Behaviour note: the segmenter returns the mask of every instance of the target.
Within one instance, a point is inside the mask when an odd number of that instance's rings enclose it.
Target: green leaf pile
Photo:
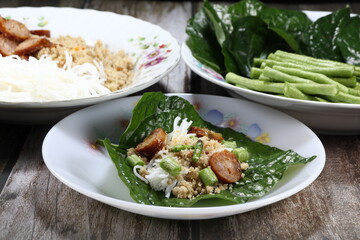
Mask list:
[[[258,0],[244,0],[231,4],[215,4],[205,0],[202,8],[188,22],[186,30],[188,37],[186,42],[193,55],[197,60],[224,75],[229,72],[248,77],[255,57],[265,58],[270,53],[280,50],[302,54],[318,58],[334,60],[356,65],[360,65],[360,16],[351,16],[348,7],[332,13],[313,22],[301,11],[270,8]]]
[[[262,196],[272,188],[282,177],[285,171],[289,166],[297,164],[304,164],[313,160],[316,156],[305,158],[290,150],[285,151],[253,141],[243,134],[235,131],[229,128],[222,128],[215,126],[201,118],[193,105],[181,97],[173,96],[168,97],[159,92],[145,93],[136,106],[133,111],[133,115],[128,127],[121,137],[118,144],[114,144],[108,139],[100,140],[106,148],[118,171],[119,176],[129,189],[131,197],[138,203],[162,206],[191,207],[201,200],[211,201],[209,199],[216,199],[224,201],[224,204],[229,204],[244,203],[251,199],[257,198]],[[251,157],[248,162],[250,166],[245,173],[245,178],[241,179],[238,184],[235,184],[232,190],[225,190],[217,194],[209,194],[201,195],[193,199],[180,199],[172,197],[166,198],[164,192],[155,191],[148,185],[135,176],[131,167],[127,165],[125,161],[127,148],[134,147],[139,143],[156,128],[161,127],[168,133],[173,130],[173,125],[174,119],[178,116],[193,121],[193,126],[205,127],[222,134],[225,139],[236,141],[237,145],[246,147]]]

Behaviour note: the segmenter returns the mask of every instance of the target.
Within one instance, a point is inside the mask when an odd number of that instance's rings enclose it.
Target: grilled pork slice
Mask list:
[[[15,48],[15,52],[14,53],[20,56],[29,55],[31,55],[43,48],[49,47],[53,46],[53,43],[47,39],[43,37],[39,37],[41,38],[31,38],[26,40],[22,42]]]
[[[35,30],[30,30],[30,33],[34,35],[40,36],[44,36],[49,38],[51,37],[51,33],[50,30],[41,29],[37,29]]]
[[[0,53],[2,56],[6,56],[13,55],[18,44],[16,41],[7,38],[2,34],[0,34]]]
[[[159,151],[165,146],[167,134],[166,133],[162,128],[157,128],[139,144],[138,143],[137,147],[134,149],[143,156],[148,158],[149,159],[150,159]]]
[[[5,37],[10,38],[16,41],[20,42],[25,40],[29,38],[30,36],[30,32],[28,28],[22,23],[18,21],[14,20],[8,20],[0,16],[0,32],[2,32],[3,33]]]
[[[217,141],[220,142],[224,139],[220,133],[217,133],[206,128],[197,127],[195,126],[191,126],[188,132],[189,133],[194,133],[198,137],[208,136],[209,138]]]

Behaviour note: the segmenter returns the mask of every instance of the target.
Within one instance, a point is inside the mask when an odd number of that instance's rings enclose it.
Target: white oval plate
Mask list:
[[[292,116],[301,121],[317,133],[328,134],[338,134],[355,135],[360,134],[360,104],[331,103],[317,102],[286,98],[256,91],[240,88],[225,82],[224,78],[209,67],[205,66],[195,59],[187,45],[183,43],[181,51],[182,57],[187,65],[197,74],[203,78],[228,90],[231,95],[238,98],[246,98],[259,103],[274,107]],[[311,20],[315,20],[331,12],[303,11],[308,15]]]
[[[99,138],[110,137],[115,143],[131,117],[132,110],[140,96],[119,99],[86,108],[70,115],[62,120],[53,127],[46,136],[43,143],[42,152],[45,164],[53,175],[69,187],[87,196],[120,209],[139,214],[154,217],[172,219],[204,219],[215,218],[242,213],[271,204],[286,198],[302,190],[314,181],[320,175],[325,163],[325,150],[319,138],[307,127],[297,120],[285,114],[262,105],[239,99],[207,95],[185,94],[171,94],[183,97],[193,104],[204,119],[220,126],[226,126],[245,133],[254,140],[286,150],[292,149],[304,157],[317,156],[313,161],[305,165],[292,166],[285,174],[283,178],[271,191],[261,198],[242,204],[222,206],[182,208],[176,207],[165,207],[146,205],[135,203],[129,195],[129,191],[118,176],[116,168],[112,161],[104,150],[95,147],[94,142]]]
[[[116,51],[122,49],[132,58],[135,63],[133,83],[125,88],[115,92],[101,96],[82,99],[78,99],[66,101],[13,103],[9,102],[0,102],[0,121],[4,121],[20,123],[46,123],[58,121],[70,113],[83,107],[109,100],[126,96],[144,89],[156,83],[169,73],[177,64],[180,58],[180,47],[177,40],[171,36],[171,34],[163,29],[151,23],[129,16],[116,14],[111,12],[106,12],[86,9],[45,7],[21,7],[17,8],[0,8],[0,15],[4,17],[18,20],[26,24],[29,29],[47,29],[51,31],[52,37],[56,37],[62,35],[81,36],[90,44],[94,44],[96,40],[102,40],[111,51]]]

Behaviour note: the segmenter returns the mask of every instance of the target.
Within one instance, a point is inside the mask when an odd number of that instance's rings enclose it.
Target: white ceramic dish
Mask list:
[[[109,100],[126,96],[144,89],[154,84],[160,80],[172,70],[178,64],[180,57],[180,47],[176,39],[172,37],[170,33],[155,25],[129,16],[116,14],[111,12],[105,12],[87,9],[44,7],[35,8],[31,7],[21,7],[17,8],[0,8],[0,15],[21,21],[27,25],[29,29],[47,29],[51,31],[53,38],[62,35],[80,36],[93,45],[97,39],[102,40],[112,52],[122,49],[136,62],[134,73],[133,84],[119,91],[101,96],[83,99],[65,101],[43,102],[45,103],[34,102],[16,103],[0,102],[0,121],[37,124],[56,122],[67,115],[83,107]]]
[[[239,99],[207,95],[177,94],[194,104],[203,118],[219,126],[227,126],[245,133],[253,139],[285,150],[292,149],[304,157],[317,156],[313,161],[305,165],[299,165],[288,169],[283,178],[273,189],[262,198],[243,204],[221,206],[185,208],[152,206],[135,203],[129,195],[129,191],[119,178],[114,164],[105,151],[94,146],[95,140],[99,138],[110,137],[115,143],[131,117],[132,109],[140,97],[138,96],[119,99],[86,108],[74,113],[62,120],[53,127],[46,136],[43,145],[42,151],[45,164],[54,176],[71,188],[87,196],[102,202],[127,211],[147,216],[171,219],[202,219],[215,218],[242,213],[271,204],[286,198],[302,190],[314,181],[320,175],[325,163],[325,153],[323,145],[316,135],[307,127],[297,120],[285,114],[262,105]]]
[[[202,64],[193,57],[190,50],[184,42],[181,52],[182,57],[187,65],[197,74],[203,78],[211,82],[227,89],[231,95],[235,97],[246,98],[278,109],[296,118],[301,121],[317,133],[328,134],[338,134],[355,135],[360,134],[360,104],[325,103],[321,102],[316,102],[293,99],[286,98],[264,93],[254,91],[237,87],[224,81],[223,77],[211,69]],[[315,20],[331,12],[305,11],[311,20]]]

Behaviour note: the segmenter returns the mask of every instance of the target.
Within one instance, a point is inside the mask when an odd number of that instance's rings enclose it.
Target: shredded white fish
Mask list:
[[[168,198],[169,198],[174,187],[177,185],[178,181],[174,180],[173,181],[173,182],[166,187],[165,192],[165,197]]]
[[[71,68],[72,59],[71,55],[67,54],[64,69],[58,67],[56,61],[45,55],[38,59],[31,57],[27,60],[22,59],[18,56],[12,56],[0,57],[0,101],[11,102],[42,102],[68,100],[91,97],[109,93],[111,91],[104,86],[105,79],[106,80],[102,64],[97,62],[93,64],[88,63],[80,65]]]
[[[151,168],[147,170],[150,173],[144,177],[149,181],[150,186],[155,190],[158,191],[164,191],[169,184],[168,185],[168,181],[170,177],[169,173],[168,173],[164,170],[157,164],[156,166]]]
[[[159,162],[169,154],[168,150],[160,150],[154,157],[145,167],[149,174],[145,175],[145,178],[138,174],[137,169],[142,168],[139,166],[134,166],[134,174],[142,180],[148,183],[154,190],[159,191],[165,191],[165,197],[169,198],[174,187],[177,185],[178,181],[172,176],[160,167]],[[167,141],[169,145],[174,144],[178,140],[186,137],[193,136],[196,134],[187,134],[188,130],[192,123],[192,121],[188,121],[186,118],[182,120],[180,117],[176,117],[174,121],[173,127],[173,131],[170,133],[168,135]],[[189,171],[184,169],[179,173],[182,175],[186,175]],[[179,124],[180,120],[182,122]]]

